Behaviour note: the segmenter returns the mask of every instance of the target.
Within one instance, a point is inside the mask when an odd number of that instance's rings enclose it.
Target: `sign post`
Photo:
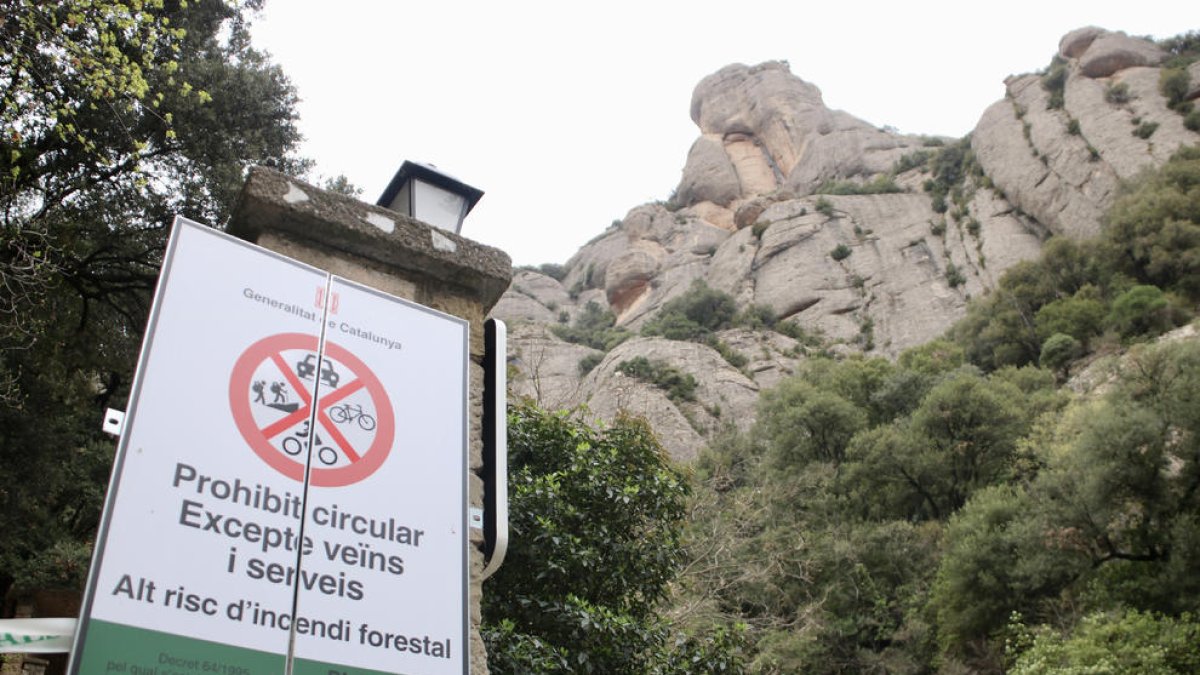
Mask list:
[[[467,673],[467,322],[339,278],[180,218],[169,244],[121,439],[72,657],[71,673],[273,674]]]

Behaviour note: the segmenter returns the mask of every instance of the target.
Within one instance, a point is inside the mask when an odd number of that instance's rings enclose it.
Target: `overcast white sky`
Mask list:
[[[688,115],[691,92],[698,80],[728,64],[788,60],[794,74],[820,87],[827,106],[908,133],[962,136],[971,130],[986,107],[1002,97],[1005,76],[1041,69],[1050,62],[1062,34],[1086,24],[1161,38],[1200,28],[1200,6],[1192,0],[1059,1],[1055,0],[933,1],[823,0],[819,2],[612,0],[601,2],[346,0],[269,0],[254,29],[255,45],[270,52],[299,90],[303,154],[316,160],[319,176],[344,174],[374,202],[404,159],[433,163],[486,193],[464,224],[463,235],[507,251],[517,265],[565,261],[584,243],[638,204],[666,198],[677,184],[688,149],[699,133]]]

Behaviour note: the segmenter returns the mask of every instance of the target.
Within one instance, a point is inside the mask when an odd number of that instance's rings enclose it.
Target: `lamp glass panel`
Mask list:
[[[464,197],[425,182],[418,180],[413,180],[413,217],[426,223],[442,229],[457,233],[466,199]]]

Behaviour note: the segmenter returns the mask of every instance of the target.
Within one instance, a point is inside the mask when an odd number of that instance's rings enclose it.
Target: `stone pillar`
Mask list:
[[[311,186],[269,169],[253,167],[230,220],[228,233],[337,275],[467,320],[470,324],[470,470],[470,505],[482,508],[482,444],[481,440],[483,319],[509,285],[512,276],[511,259],[504,252],[436,228],[396,212]],[[470,601],[471,615],[471,673],[487,674],[486,655],[479,633],[482,557],[482,532],[472,528]]]

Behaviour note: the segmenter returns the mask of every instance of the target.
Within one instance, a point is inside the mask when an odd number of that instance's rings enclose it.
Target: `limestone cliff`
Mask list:
[[[1065,35],[1047,72],[1008,77],[1006,97],[988,108],[967,140],[899,135],[825,106],[817,87],[793,75],[785,62],[729,66],[703,79],[694,90],[690,114],[701,132],[688,154],[676,192],[667,202],[639,206],[581,249],[564,265],[559,280],[531,270],[519,271],[493,314],[510,322],[514,389],[554,408],[584,404],[603,418],[622,408],[647,415],[674,456],[692,458],[710,433],[724,424],[749,425],[759,390],[774,384],[804,358],[805,346],[774,331],[727,330],[719,339],[748,360],[739,370],[708,345],[638,337],[605,353],[558,339],[547,327],[573,321],[590,301],[612,310],[618,324],[635,332],[697,279],[733,296],[741,306],[760,305],[839,348],[889,356],[939,336],[963,314],[969,297],[989,292],[1006,268],[1037,255],[1047,236],[1093,237],[1122,182],[1146,167],[1161,164],[1178,146],[1200,142],[1158,90],[1163,51],[1150,41],[1089,27]],[[639,356],[668,363],[697,379],[696,401],[675,402],[657,387],[621,374],[619,364]],[[1195,72],[1187,96],[1200,96],[1200,72]],[[599,364],[583,375],[578,363],[586,357]]]

